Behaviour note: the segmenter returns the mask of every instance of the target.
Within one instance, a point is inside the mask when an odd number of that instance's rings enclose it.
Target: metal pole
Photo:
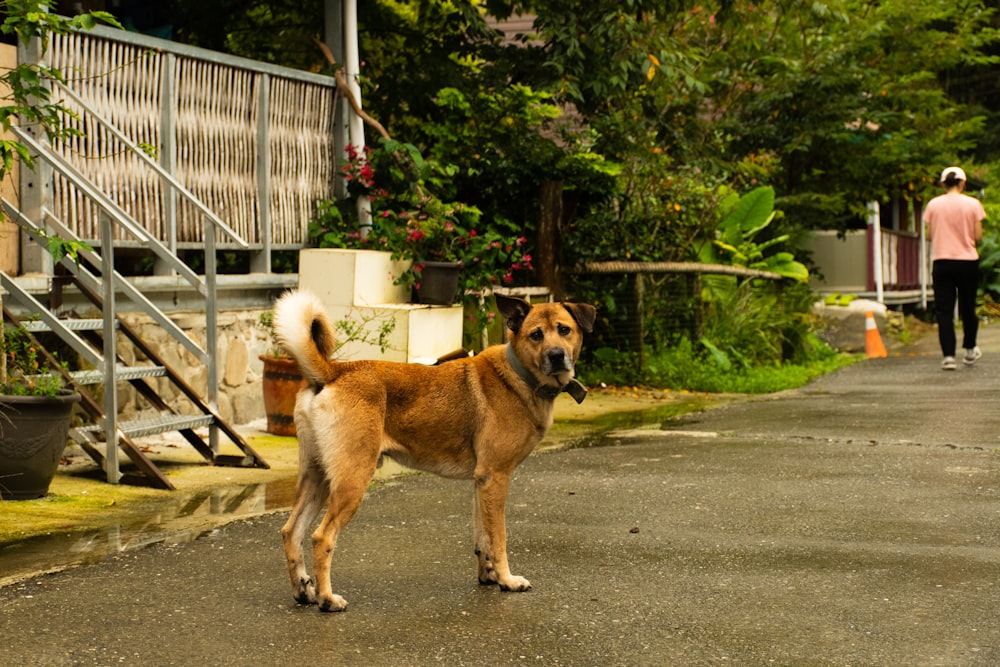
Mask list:
[[[176,112],[177,106],[175,88],[175,75],[176,55],[167,53],[163,59],[163,69],[161,75],[160,144],[160,163],[167,174],[176,176]],[[165,243],[174,255],[177,251],[177,191],[164,177],[162,183],[164,192],[163,201],[164,211]],[[154,273],[161,275],[173,275],[174,271],[165,263],[155,262]]]
[[[19,167],[18,177],[20,202],[22,209],[32,220],[43,220],[42,211],[50,207],[53,188],[53,169],[45,160],[36,160],[32,169],[27,169],[22,161]],[[33,243],[27,235],[20,234],[20,273],[40,273],[51,276],[54,272],[54,261],[50,253],[42,246]],[[18,62],[44,66],[50,64],[38,37],[33,37],[26,46],[18,44]],[[37,122],[23,122],[23,129],[41,145],[46,149],[49,145],[48,139]],[[41,85],[49,87],[43,78]],[[31,102],[36,103],[37,99],[31,97]]]
[[[117,415],[118,404],[116,372],[116,335],[114,271],[113,226],[111,217],[102,211],[100,215],[101,237],[101,283],[103,290],[103,314],[104,394],[104,411],[105,415],[104,428],[106,450],[105,463],[105,471],[108,482],[116,485],[121,478],[118,456]]]
[[[213,411],[218,412],[218,366],[217,277],[216,238],[216,227],[208,220],[205,225],[205,278],[207,291],[206,300],[206,334],[207,402]],[[213,453],[217,455],[219,451],[219,429],[214,420],[209,427],[209,444]]]
[[[258,217],[260,241],[263,247],[262,251],[253,253],[251,257],[251,271],[268,274],[270,270],[273,240],[272,236],[271,211],[270,201],[271,197],[270,181],[271,169],[271,158],[269,136],[270,75],[264,73],[259,75],[259,84],[257,100],[257,122],[256,127],[257,161],[256,170],[258,207]]]
[[[344,13],[343,6],[343,0],[325,0],[324,21],[324,29],[325,41],[339,64],[345,62],[344,50],[344,32],[342,26]],[[349,129],[351,110],[343,95],[338,94],[338,89],[334,86],[333,93],[335,102],[332,112],[334,119],[334,154],[336,159],[342,158],[345,147],[350,142]],[[335,194],[339,199],[347,196],[346,185],[343,179],[334,177],[333,185]]]

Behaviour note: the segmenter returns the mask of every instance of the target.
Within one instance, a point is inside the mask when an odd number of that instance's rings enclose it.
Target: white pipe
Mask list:
[[[868,216],[868,224],[871,229],[873,242],[873,265],[874,279],[876,290],[876,299],[878,303],[884,303],[884,294],[882,256],[882,246],[880,216],[878,203],[874,201],[870,201],[867,206]]]
[[[345,70],[345,77],[352,93],[360,106],[362,106],[361,92],[359,83],[360,71],[360,64],[357,21],[357,0],[345,0],[343,7],[343,23]],[[365,146],[364,125],[363,119],[352,109],[349,114],[349,133],[350,141],[359,154],[363,155]],[[359,227],[362,235],[367,235],[372,223],[370,200],[365,196],[359,196],[357,203],[357,208],[359,219]]]

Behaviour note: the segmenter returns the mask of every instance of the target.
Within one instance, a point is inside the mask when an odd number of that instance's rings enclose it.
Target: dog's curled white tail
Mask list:
[[[312,384],[325,384],[332,379],[334,361],[330,358],[336,348],[334,327],[318,296],[306,291],[294,290],[285,293],[276,301],[274,309],[274,327],[279,341],[288,353],[295,358],[305,378]]]

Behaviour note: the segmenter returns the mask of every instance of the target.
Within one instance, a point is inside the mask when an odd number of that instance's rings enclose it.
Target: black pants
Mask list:
[[[955,306],[957,297],[959,314],[963,328],[963,348],[970,349],[977,345],[978,321],[976,313],[976,298],[978,286],[978,260],[937,260],[933,262],[932,275],[936,315],[940,345],[943,356],[955,356],[956,348],[956,337],[954,323]]]

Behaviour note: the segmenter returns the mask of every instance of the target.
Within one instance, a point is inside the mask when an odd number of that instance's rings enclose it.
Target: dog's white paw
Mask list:
[[[335,612],[344,611],[346,608],[348,603],[344,598],[336,594],[331,594],[327,597],[321,597],[317,602],[320,610],[326,612]]]
[[[525,578],[512,575],[504,581],[499,582],[500,589],[503,591],[520,592],[528,591],[532,588],[531,583]]]
[[[316,590],[314,580],[310,577],[304,577],[299,580],[294,592],[294,598],[297,603],[305,605],[314,604],[316,601]]]

